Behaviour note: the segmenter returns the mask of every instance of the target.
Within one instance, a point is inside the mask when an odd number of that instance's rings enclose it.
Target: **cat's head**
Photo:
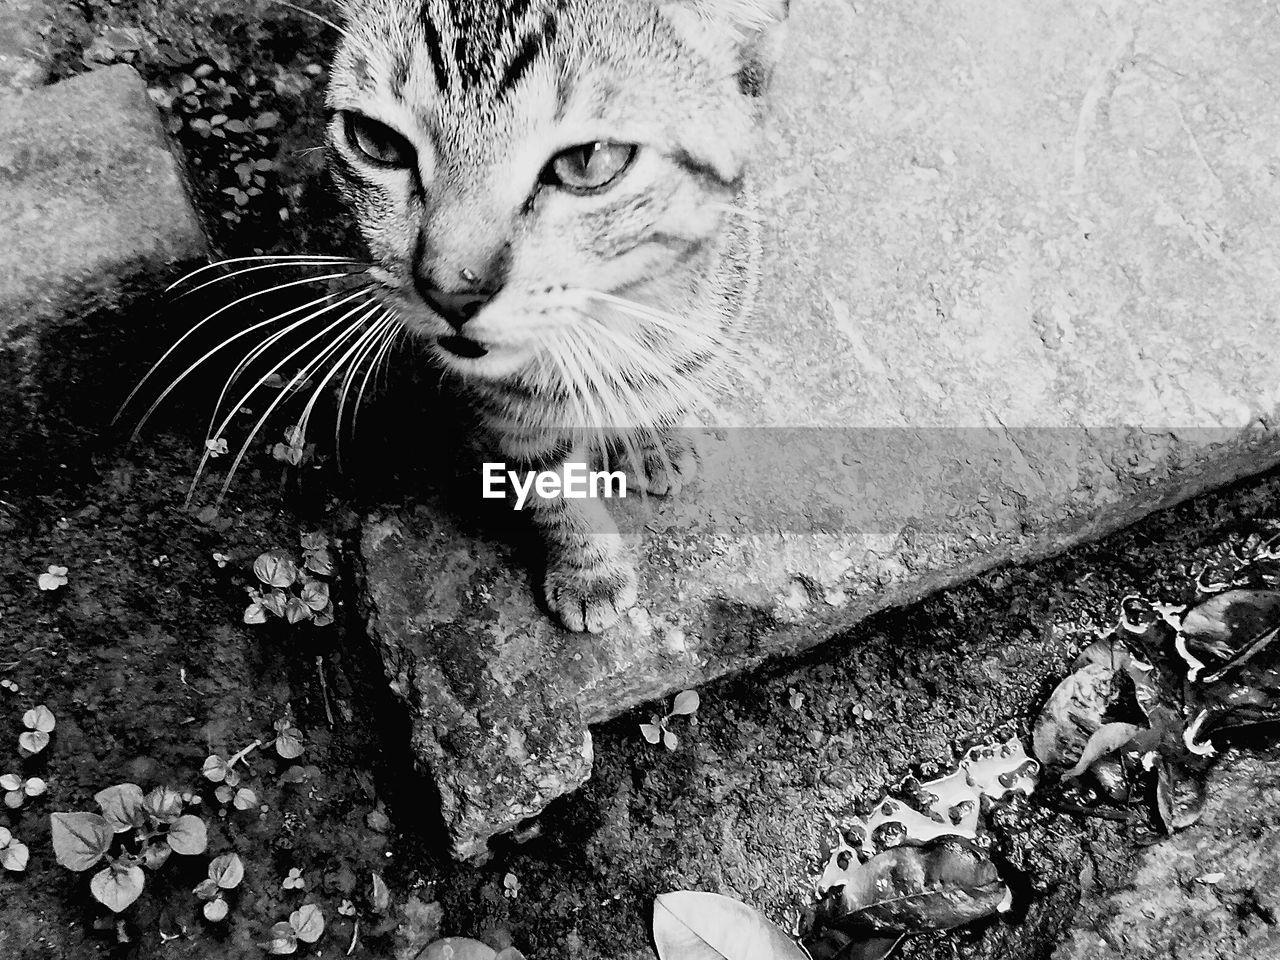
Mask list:
[[[676,312],[687,300],[710,242],[719,234],[754,144],[760,88],[769,73],[788,0],[347,0],[344,34],[332,67],[329,134],[334,175],[371,255],[383,296],[405,323],[433,344],[443,363],[464,374],[497,381],[535,363],[543,345],[560,336],[587,347],[613,309],[609,296]]]

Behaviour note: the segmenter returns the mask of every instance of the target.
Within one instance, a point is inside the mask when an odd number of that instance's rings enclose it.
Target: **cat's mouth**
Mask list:
[[[475,340],[459,335],[450,335],[439,338],[438,343],[445,350],[459,357],[466,359],[478,359],[487,355],[489,351],[487,347]]]

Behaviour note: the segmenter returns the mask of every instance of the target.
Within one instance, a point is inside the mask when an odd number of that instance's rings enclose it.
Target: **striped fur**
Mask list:
[[[370,253],[381,298],[432,350],[474,402],[493,453],[511,463],[550,464],[622,450],[645,467],[654,492],[674,492],[692,467],[692,458],[671,429],[713,393],[742,317],[755,248],[745,185],[760,115],[759,90],[772,65],[786,0],[346,0],[343,39],[334,61],[330,93],[333,172]],[[635,600],[635,574],[604,511],[594,501],[540,502],[535,519],[548,545],[545,597],[553,612],[572,629],[601,630]],[[598,141],[637,146],[631,168],[604,192],[584,195],[546,183],[548,163],[559,151]],[[417,153],[410,169],[386,169],[368,163],[350,143],[343,117],[352,112],[392,127]],[[456,330],[428,303],[431,290],[463,294],[481,276],[497,294]],[[487,352],[463,357],[446,346],[457,333]]]

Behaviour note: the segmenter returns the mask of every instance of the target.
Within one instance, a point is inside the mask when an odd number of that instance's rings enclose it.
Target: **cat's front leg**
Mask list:
[[[542,497],[535,494],[524,505],[544,546],[546,559],[543,592],[548,607],[564,626],[573,631],[599,633],[614,623],[637,599],[637,574],[622,538],[602,502],[594,497],[572,499],[561,496]],[[570,456],[552,468],[563,477],[566,467],[575,460]]]
[[[643,437],[638,445],[643,468],[641,480],[645,490],[650,494],[663,497],[675,496],[696,477],[700,462],[700,454],[692,429],[684,426],[656,431]]]

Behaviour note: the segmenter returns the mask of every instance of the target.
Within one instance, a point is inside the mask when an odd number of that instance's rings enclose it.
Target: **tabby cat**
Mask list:
[[[641,482],[652,494],[672,494],[692,475],[697,457],[676,428],[716,384],[749,304],[758,247],[745,179],[761,119],[761,96],[774,62],[789,0],[345,0],[342,38],[331,69],[329,142],[334,177],[368,250],[378,296],[453,375],[484,428],[485,444],[513,470],[553,470],[622,450],[643,465]],[[533,499],[532,518],[546,546],[545,599],[552,612],[571,630],[603,631],[637,600],[636,572],[600,500]]]

